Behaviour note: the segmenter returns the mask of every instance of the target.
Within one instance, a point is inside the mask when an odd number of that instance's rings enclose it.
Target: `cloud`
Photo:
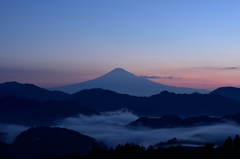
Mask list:
[[[159,79],[161,77],[157,76],[140,76],[140,77],[153,79]]]
[[[236,69],[240,69],[237,67],[225,67],[227,68],[222,68],[225,69],[233,70]]]
[[[169,76],[162,77],[158,76],[139,76],[141,77],[151,79],[171,79],[169,80],[176,79],[183,79],[179,77]]]
[[[235,70],[240,69],[240,67],[206,67],[203,69],[207,69],[218,70]]]
[[[4,124],[0,123],[0,132],[1,130],[0,134],[1,134],[0,142],[1,140],[6,142],[9,143],[15,142],[14,141],[16,136],[21,132],[26,130],[27,128],[28,130],[28,127],[19,125],[8,124]]]

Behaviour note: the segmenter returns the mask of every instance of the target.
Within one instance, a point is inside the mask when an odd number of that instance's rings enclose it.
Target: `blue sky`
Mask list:
[[[69,1],[63,0],[0,0],[0,82],[15,81],[33,83],[45,87],[56,86],[80,82],[97,77],[117,67],[121,67],[139,76],[158,76],[162,77],[171,76],[178,77],[182,79],[151,79],[157,82],[172,85],[211,89],[221,86],[230,85],[240,87],[240,20],[240,1],[236,0],[180,0],[154,0],[150,1],[136,0],[119,0],[114,1],[110,0],[73,0]]]

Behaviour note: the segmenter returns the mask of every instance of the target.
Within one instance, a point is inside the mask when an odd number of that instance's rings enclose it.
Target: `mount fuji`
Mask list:
[[[177,93],[186,93],[188,94],[196,92],[203,93],[208,93],[208,91],[206,90],[181,87],[178,87],[165,85],[151,81],[143,77],[139,76],[137,76],[121,68],[115,68],[115,69],[102,76],[98,77],[98,78],[87,81],[80,83],[63,86],[51,88],[48,89],[51,90],[58,90],[63,92],[70,93],[70,94],[75,93],[84,89],[100,88],[109,90],[114,91],[118,93],[127,94],[137,96],[151,96],[151,95],[159,93],[166,90],[167,91]]]

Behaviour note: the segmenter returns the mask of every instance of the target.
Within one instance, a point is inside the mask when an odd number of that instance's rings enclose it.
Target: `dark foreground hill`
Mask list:
[[[221,87],[209,93],[210,94],[216,94],[232,99],[240,102],[240,88],[230,87]]]
[[[23,132],[18,136],[13,144],[7,144],[3,142],[0,142],[0,159],[14,159],[18,158],[31,159],[101,159],[112,159],[129,158],[133,159],[135,158],[140,159],[153,158],[151,159],[180,158],[189,159],[216,158],[223,159],[236,158],[236,159],[240,157],[240,140],[239,135],[236,135],[234,139],[228,137],[224,144],[215,148],[214,143],[206,143],[204,147],[197,147],[181,146],[182,141],[181,141],[176,138],[167,141],[167,143],[161,142],[153,146],[150,145],[148,148],[132,143],[131,144],[127,143],[124,145],[117,145],[115,148],[107,149],[103,142],[98,142],[92,138],[81,134],[77,132],[70,130],[59,128],[39,127],[31,128]]]
[[[97,142],[95,139],[75,131],[63,128],[37,127],[33,127],[29,129],[20,133],[16,138],[14,143],[10,144],[0,143],[0,158],[5,156],[7,158],[11,159],[20,158],[29,159],[42,158],[46,158],[52,156],[60,156],[72,154],[79,154],[79,156],[87,155],[93,146],[97,146],[103,149],[107,148],[103,142]]]
[[[152,128],[165,128],[184,127],[188,127],[202,125],[209,125],[226,122],[226,120],[234,121],[235,122],[240,123],[240,112],[236,114],[231,116],[225,116],[220,118],[205,116],[190,117],[186,118],[181,118],[176,115],[166,115],[159,118],[155,118],[141,117],[134,121],[128,124],[127,126],[134,127],[140,127],[142,126]]]
[[[53,100],[64,100],[70,95],[68,94],[63,92],[57,91],[50,91],[36,86],[32,84],[23,84],[15,82],[8,82],[0,84],[0,98],[2,97],[11,96],[28,98],[33,99],[39,101],[44,101],[52,99]]]
[[[79,114],[88,115],[99,114],[98,112],[87,107],[73,102],[69,102],[50,100],[42,102],[39,102],[31,99],[14,97],[3,97],[5,98],[0,98],[0,123],[14,124],[27,125],[25,126],[47,125],[55,125],[56,122],[62,119],[69,117],[76,116]]]
[[[240,102],[218,95],[213,94],[207,95],[209,94],[179,94],[171,93],[164,91],[158,94],[148,97],[140,97],[132,96],[124,94],[120,94],[112,91],[100,89],[92,89],[88,90],[84,90],[71,95],[68,100],[76,102],[87,106],[93,109],[101,112],[118,110],[122,108],[127,108],[132,111],[136,114],[140,116],[153,116],[157,117],[162,115],[166,115],[175,114],[184,117],[190,116],[209,115],[219,116],[230,115],[234,114],[240,111]]]

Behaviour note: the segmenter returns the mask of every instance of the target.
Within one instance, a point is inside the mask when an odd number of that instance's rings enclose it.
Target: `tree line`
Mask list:
[[[175,146],[171,146],[167,148],[163,147],[155,148],[153,146],[145,147],[137,144],[131,143],[127,143],[124,145],[118,145],[114,148],[109,148],[111,149],[104,150],[94,145],[91,150],[87,156],[82,157],[79,153],[62,156],[48,158],[51,159],[193,159],[191,158],[198,159],[240,159],[240,138],[237,134],[233,140],[230,136],[226,139],[224,144],[216,146],[212,143],[206,143],[204,147],[190,148],[185,148],[184,146],[180,145]]]

